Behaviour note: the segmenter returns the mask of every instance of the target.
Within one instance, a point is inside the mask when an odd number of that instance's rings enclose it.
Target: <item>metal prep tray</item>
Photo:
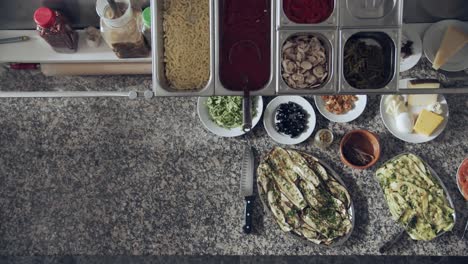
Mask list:
[[[243,95],[243,91],[236,91],[230,90],[224,87],[221,82],[219,75],[219,68],[220,60],[219,56],[220,44],[219,34],[220,26],[220,21],[219,11],[220,7],[219,0],[216,0],[214,4],[214,8],[216,16],[214,17],[215,21],[214,23],[215,47],[215,53],[214,84],[215,88],[214,93],[219,96],[238,96]],[[276,7],[275,0],[271,0],[271,19],[270,23],[271,27],[271,40],[270,53],[271,59],[270,74],[270,78],[266,86],[259,90],[251,92],[251,95],[261,95],[268,96],[276,94],[275,71],[275,65],[277,61],[275,54],[276,49],[275,33],[276,35],[275,26],[275,19]]]
[[[213,21],[214,13],[213,11],[214,7],[214,0],[210,0],[210,53],[210,77],[205,87],[199,90],[177,90],[170,87],[166,79],[164,67],[164,43],[163,39],[164,35],[163,28],[163,16],[164,0],[155,0],[151,6],[153,17],[152,36],[153,79],[153,90],[156,96],[210,96],[214,94],[215,87],[214,80],[214,60],[215,54],[214,47],[215,49],[214,38],[214,25]]]
[[[340,23],[342,28],[352,28],[375,27],[398,27],[402,25],[403,19],[403,0],[342,0],[340,7]],[[373,3],[381,4],[383,8],[382,13],[376,10],[368,9],[366,10],[365,6],[372,6]]]
[[[276,65],[277,87],[279,95],[290,94],[333,94],[337,92],[338,77],[337,70],[337,59],[339,51],[334,47],[337,47],[339,42],[338,39],[338,30],[308,30],[302,29],[300,30],[282,30],[277,33],[277,55],[278,61]],[[312,89],[295,89],[290,87],[284,80],[282,76],[282,48],[287,39],[293,36],[297,36],[298,35],[316,35],[326,45],[329,51],[328,55],[329,69],[329,76],[324,84],[320,88]]]
[[[339,14],[340,6],[343,1],[341,0],[334,0],[334,9],[332,13],[329,18],[324,21],[320,23],[312,24],[302,24],[296,23],[290,20],[285,13],[283,7],[283,0],[279,0],[277,8],[277,28],[279,29],[296,28],[300,28],[304,29],[305,28],[309,29],[312,27],[337,27],[339,22]]]
[[[317,244],[311,242],[291,231],[287,233],[299,241],[325,248],[337,247],[342,245],[349,239],[353,232],[355,227],[355,210],[353,201],[349,189],[344,182],[340,176],[326,163],[322,160],[302,151],[298,151],[300,154],[308,156],[319,163],[330,173],[332,177],[336,180],[347,190],[350,195],[350,207],[348,208],[348,212],[350,216],[352,225],[351,230],[344,236],[335,241],[336,242],[328,246],[327,245]],[[263,193],[259,182],[257,180],[257,188],[259,195],[264,211],[268,214],[273,218],[270,207],[269,208],[266,196],[267,194]]]
[[[210,61],[214,64],[211,67],[212,73],[210,79],[209,85],[200,91],[180,91],[168,89],[164,85],[164,72],[162,60],[159,49],[158,42],[161,43],[162,28],[155,26],[161,24],[161,16],[157,14],[161,12],[157,7],[161,7],[162,0],[151,0],[153,16],[157,18],[153,20],[153,86],[153,90],[157,96],[209,96],[215,93],[221,95],[240,95],[241,93],[224,89],[224,86],[217,89],[216,85],[219,85],[218,71],[216,58],[217,38],[217,20],[217,1],[213,0],[210,1],[211,5],[210,14],[211,22],[210,26],[212,31],[211,38],[212,57]],[[468,88],[463,84],[458,88],[424,89],[410,89],[403,90],[393,89],[399,84],[396,80],[395,83],[385,89],[371,90],[350,89],[350,87],[343,87],[336,92],[343,93],[366,94],[412,93],[419,94],[435,93],[454,94],[467,94]],[[274,95],[277,89],[279,90],[277,78],[274,74],[278,73],[276,64],[279,60],[276,56],[277,51],[275,46],[278,40],[276,29],[278,25],[279,13],[275,8],[280,7],[280,1],[273,1],[272,10],[273,17],[272,21],[272,40],[275,35],[275,41],[272,41],[272,54],[272,68],[271,72],[272,76],[271,81],[265,88],[254,93],[256,95]],[[335,54],[337,58],[335,62],[336,68],[335,74],[337,82],[336,86],[340,87],[343,81],[341,79],[341,53],[344,44],[341,40],[347,37],[346,32],[352,31],[352,28],[348,28],[348,24],[341,19],[343,6],[346,8],[346,0],[337,0],[338,14],[338,25],[340,29],[338,40],[339,45],[335,46],[336,50]],[[401,25],[389,29],[386,25],[377,29],[375,26],[363,25],[358,27],[363,29],[354,31],[382,31],[383,29],[393,31]],[[311,25],[306,25],[307,29],[303,28],[300,24],[296,29],[306,30],[310,29]],[[403,0],[397,0],[397,4],[399,4],[401,10],[403,7]],[[399,49],[398,50],[396,67],[399,68]],[[399,43],[399,35],[397,40],[393,36],[395,43]],[[16,94],[7,94],[8,98]],[[449,81],[453,76],[446,76]],[[316,26],[317,29],[327,29]],[[294,29],[292,25],[287,29]],[[399,79],[400,74],[397,74],[397,79]],[[375,30],[370,30],[370,28],[375,28]],[[399,72],[398,68],[394,71]]]
[[[430,173],[433,177],[439,184],[443,190],[445,194],[445,196],[450,206],[454,211],[453,215],[454,223],[456,223],[456,218],[457,218],[454,204],[448,191],[448,190],[443,182],[439,176],[434,170],[434,169],[427,164],[422,158],[417,155],[410,153],[402,153],[392,158],[379,167],[379,169],[383,167],[389,163],[394,161],[400,158],[405,155],[411,155],[409,154],[416,156],[424,165],[429,171]],[[436,235],[438,237],[446,233],[447,232],[442,232]],[[379,181],[379,185],[381,188],[383,194],[383,189]],[[385,201],[387,201],[385,197]]]
[[[385,29],[344,29],[340,30],[340,52],[338,66],[339,64],[339,93],[350,93],[357,94],[355,93],[370,94],[377,94],[396,93],[398,89],[399,73],[400,54],[400,50],[401,28]],[[393,47],[394,47],[393,51],[390,51],[392,56],[391,61],[393,64],[393,71],[391,79],[384,88],[377,89],[358,89],[351,86],[346,80],[344,76],[343,69],[344,65],[343,61],[344,55],[344,48],[347,41],[355,34],[359,33],[361,32],[374,32],[383,33],[389,36],[392,41]]]

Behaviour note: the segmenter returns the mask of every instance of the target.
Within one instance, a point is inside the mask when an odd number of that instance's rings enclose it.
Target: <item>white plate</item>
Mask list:
[[[337,115],[330,112],[325,108],[325,103],[321,97],[322,96],[314,96],[315,103],[318,110],[324,117],[333,122],[344,123],[350,122],[358,118],[364,111],[366,107],[367,101],[367,95],[357,95],[358,99],[359,100],[354,103],[356,105],[353,109],[342,115]]]
[[[198,115],[205,128],[214,134],[223,137],[235,137],[240,136],[245,134],[241,127],[234,128],[228,129],[221,127],[214,122],[212,120],[207,108],[206,103],[209,97],[199,97],[197,105]],[[253,118],[252,123],[252,129],[257,125],[261,117],[263,109],[263,101],[261,96],[258,96],[256,100],[257,100],[257,115]]]
[[[308,139],[312,134],[315,128],[316,122],[316,117],[315,112],[311,104],[307,100],[302,97],[298,96],[280,96],[275,98],[270,102],[265,110],[263,120],[265,128],[268,134],[272,139],[278,143],[286,145],[293,145],[301,143]],[[277,108],[282,104],[288,103],[289,102],[293,102],[301,106],[309,115],[307,125],[306,131],[302,133],[299,137],[295,138],[291,138],[291,137],[278,132],[275,127],[275,120]]]
[[[406,142],[413,143],[423,143],[431,141],[438,137],[442,133],[446,127],[449,119],[449,110],[447,102],[443,95],[439,95],[438,100],[441,103],[443,112],[442,115],[444,119],[443,123],[437,128],[431,136],[427,136],[415,133],[410,134],[399,132],[396,126],[396,122],[394,117],[386,113],[385,106],[385,98],[389,95],[383,95],[381,99],[380,106],[380,111],[382,120],[387,129],[396,137]],[[426,107],[409,107],[409,111],[414,117],[422,111]]]
[[[425,55],[432,64],[437,52],[440,47],[442,41],[446,31],[448,27],[452,25],[458,27],[468,33],[468,23],[455,20],[445,20],[435,23],[427,29],[424,35],[423,42],[423,49]],[[443,70],[452,72],[461,71],[468,68],[468,45],[464,45],[466,46],[461,50],[454,56],[444,65],[440,68]]]
[[[403,28],[402,36],[402,40],[400,46],[400,50],[401,48],[403,43],[407,40],[412,41],[413,43],[412,47],[413,51],[412,55],[405,59],[402,58],[400,61],[400,72],[403,72],[409,70],[418,64],[422,56],[422,42],[421,38],[418,33],[413,30],[406,27]]]

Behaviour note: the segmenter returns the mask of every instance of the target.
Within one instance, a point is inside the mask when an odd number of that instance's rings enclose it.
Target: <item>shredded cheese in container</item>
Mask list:
[[[163,22],[164,38],[164,51],[165,73],[167,79],[171,87],[178,90],[198,90],[206,86],[210,76],[210,31],[209,0],[166,0],[164,3]]]

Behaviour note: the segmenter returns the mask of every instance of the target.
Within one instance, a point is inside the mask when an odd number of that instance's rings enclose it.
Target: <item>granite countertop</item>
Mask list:
[[[1,99],[0,112],[0,255],[129,255],[207,254],[222,255],[378,255],[378,247],[392,235],[398,232],[374,176],[375,167],[365,171],[352,170],[341,164],[338,155],[338,141],[327,151],[322,151],[313,146],[311,140],[296,146],[323,159],[339,173],[349,187],[357,210],[356,227],[349,241],[340,247],[327,249],[301,242],[280,231],[270,216],[264,214],[258,198],[255,203],[255,234],[245,236],[241,230],[244,203],[239,194],[241,154],[246,142],[245,138],[220,138],[206,131],[198,119],[196,112],[196,98],[162,98],[133,100],[109,98],[88,98],[84,99]],[[468,96],[451,95],[447,97],[450,108],[450,121],[444,133],[432,142],[418,145],[405,143],[395,138],[385,128],[379,116],[379,97],[370,97],[367,109],[361,117],[348,124],[330,123],[317,113],[317,128],[331,128],[338,139],[346,132],[356,128],[368,129],[380,134],[383,153],[378,165],[402,152],[411,152],[419,155],[439,173],[455,203],[459,218],[453,233],[446,234],[430,242],[413,242],[405,239],[388,254],[397,255],[456,255],[467,256],[467,242],[458,239],[468,213],[465,203],[457,191],[455,176],[457,167],[468,153]],[[69,87],[90,90],[96,87],[134,87],[141,92],[149,88],[149,78],[123,76],[112,78],[79,77],[47,78],[32,74],[2,73],[0,77],[2,90],[13,88],[31,90],[36,86],[54,90]],[[261,123],[250,134],[256,152],[261,155],[276,145],[267,135]]]

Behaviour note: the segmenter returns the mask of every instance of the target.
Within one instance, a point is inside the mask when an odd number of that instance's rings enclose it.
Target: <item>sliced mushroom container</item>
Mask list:
[[[331,94],[337,92],[336,55],[336,51],[334,47],[338,45],[338,37],[337,30],[327,30],[282,30],[278,32],[278,38],[277,55],[278,59],[277,68],[277,80],[278,94]]]
[[[309,29],[312,27],[338,27],[339,17],[339,7],[342,0],[318,0],[314,1],[300,0],[301,1],[293,0],[277,0],[277,28],[280,29],[296,28]]]
[[[402,25],[403,9],[403,0],[342,0],[340,7],[340,18],[341,28],[353,28],[376,27],[384,28],[389,27],[399,27]]]
[[[339,69],[340,75],[339,81],[340,85],[340,93],[387,93],[396,92],[398,87],[399,57],[399,45],[401,34],[401,28],[376,29],[370,28],[364,29],[342,29],[340,32],[340,65]]]

